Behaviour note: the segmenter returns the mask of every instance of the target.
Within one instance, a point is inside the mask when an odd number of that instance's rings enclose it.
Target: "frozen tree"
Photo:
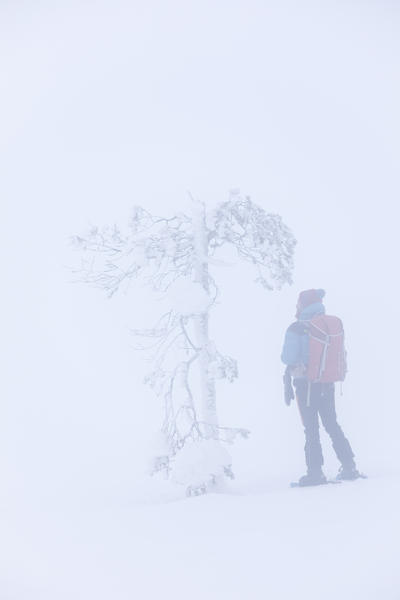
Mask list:
[[[176,299],[154,327],[147,330],[135,330],[135,334],[150,339],[154,350],[152,370],[145,379],[164,404],[163,451],[154,459],[153,472],[163,471],[177,481],[186,485],[188,495],[203,493],[226,476],[233,477],[230,455],[225,447],[239,436],[247,437],[249,432],[245,429],[221,426],[218,421],[216,395],[216,379],[225,378],[233,383],[238,373],[236,361],[231,357],[220,354],[210,336],[209,323],[210,312],[218,296],[218,287],[210,272],[210,265],[217,262],[216,254],[223,245],[230,244],[235,248],[239,257],[251,263],[257,271],[257,281],[269,290],[280,289],[283,284],[291,282],[295,239],[279,215],[267,213],[247,197],[243,198],[238,192],[232,192],[228,200],[222,203],[213,211],[207,212],[204,203],[193,200],[191,215],[180,213],[170,218],[154,216],[141,207],[135,208],[126,234],[116,227],[93,228],[86,237],[75,236],[74,244],[84,252],[80,272],[80,279],[104,290],[111,297],[119,290],[127,288],[134,279],[141,277],[156,291],[174,291]]]

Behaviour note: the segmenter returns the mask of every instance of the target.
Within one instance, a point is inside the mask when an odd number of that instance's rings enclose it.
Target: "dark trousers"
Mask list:
[[[355,466],[353,452],[349,443],[337,421],[335,406],[335,388],[333,383],[309,383],[305,380],[299,379],[295,383],[297,400],[305,432],[305,457],[308,471],[320,470],[324,462],[319,432],[319,417],[332,442],[333,447],[338,459],[344,468],[351,468]],[[307,388],[310,384],[310,394]]]

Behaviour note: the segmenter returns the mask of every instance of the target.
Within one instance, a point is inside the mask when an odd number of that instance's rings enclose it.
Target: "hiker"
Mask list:
[[[337,421],[335,406],[335,381],[343,381],[346,373],[346,358],[344,346],[344,335],[342,323],[337,317],[326,316],[323,301],[326,292],[321,289],[310,289],[300,293],[297,305],[296,321],[287,329],[281,359],[287,366],[284,377],[285,389],[285,401],[288,406],[294,397],[291,379],[293,379],[299,409],[305,432],[305,456],[307,473],[299,479],[298,485],[303,486],[324,484],[327,480],[321,468],[324,463],[319,433],[319,417],[332,442],[332,446],[341,464],[337,480],[353,480],[361,476],[357,470],[352,449]]]

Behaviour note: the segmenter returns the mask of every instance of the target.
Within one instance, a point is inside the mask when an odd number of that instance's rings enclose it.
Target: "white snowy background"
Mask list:
[[[311,2],[267,1],[70,1],[0,0],[0,132],[1,253],[0,572],[0,600],[251,599],[399,599],[400,482],[398,277],[400,118],[400,4],[391,0]],[[220,422],[251,429],[252,436],[231,448],[236,479],[225,493],[186,499],[182,487],[146,475],[163,412],[143,380],[148,367],[134,345],[128,329],[151,326],[161,307],[141,285],[109,300],[98,291],[73,282],[69,269],[79,258],[68,245],[70,235],[83,233],[93,224],[127,223],[134,203],[166,216],[187,208],[187,189],[212,207],[226,199],[231,188],[239,188],[268,211],[279,213],[298,239],[293,286],[271,294],[255,284],[248,264],[211,268],[221,287],[220,302],[212,314],[211,331],[221,350],[239,359],[240,379],[232,386],[222,381],[218,388]],[[314,489],[290,490],[287,484],[304,473],[303,434],[296,408],[283,405],[280,354],[284,331],[293,318],[298,291],[311,287],[325,287],[327,312],[339,315],[345,323],[350,370],[337,406],[340,421],[355,450],[358,465],[370,479]],[[327,475],[335,475],[338,465],[326,436],[322,433]]]

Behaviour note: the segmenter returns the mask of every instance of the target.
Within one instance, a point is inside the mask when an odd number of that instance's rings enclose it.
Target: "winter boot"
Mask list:
[[[354,480],[364,476],[356,469],[356,465],[354,463],[353,465],[347,466],[341,466],[337,475],[336,478],[338,481],[347,480]]]
[[[305,475],[300,478],[298,483],[300,487],[307,486],[313,486],[318,485],[325,484],[327,480],[322,470],[317,470],[315,471],[308,471],[306,475]]]

